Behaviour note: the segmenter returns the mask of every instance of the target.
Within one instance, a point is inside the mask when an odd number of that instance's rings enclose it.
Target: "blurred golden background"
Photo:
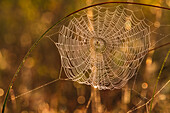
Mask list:
[[[142,64],[141,68],[138,75],[135,89],[136,93],[131,93],[133,92],[126,89],[131,87],[126,85],[124,89],[109,91],[111,90],[101,91],[97,91],[89,86],[85,85],[81,85],[72,81],[58,81],[27,94],[15,99],[11,99],[16,96],[29,91],[58,78],[59,72],[61,66],[60,59],[57,49],[53,43],[45,37],[37,46],[27,60],[20,72],[10,93],[9,100],[6,107],[6,113],[80,113],[89,112],[122,113],[126,112],[133,107],[138,104],[139,101],[145,102],[152,97],[155,82],[163,61],[170,46],[164,47],[155,51],[150,52]],[[74,11],[91,4],[109,1],[113,0],[40,0],[0,0],[0,105],[2,106],[6,91],[11,80],[16,70],[26,53],[34,42],[50,27],[60,19],[65,16]],[[168,84],[160,94],[155,99],[153,106],[153,113],[168,113],[170,108],[170,85]],[[160,89],[170,78],[169,69],[170,71],[170,58],[169,58],[164,69],[157,88]],[[170,0],[135,0],[137,2],[170,7]],[[166,17],[162,14],[164,10],[159,9],[154,11],[152,10],[147,14],[153,13],[158,23],[162,18],[166,18],[170,19],[170,15],[166,15]],[[91,92],[96,92],[93,94],[97,96],[95,98],[98,105],[98,111],[93,111],[92,102],[86,110],[86,108],[90,98]],[[133,112],[137,113],[147,113],[147,106],[146,106]],[[129,83],[133,84],[134,80],[134,76]],[[143,98],[141,97],[146,97],[147,99]]]

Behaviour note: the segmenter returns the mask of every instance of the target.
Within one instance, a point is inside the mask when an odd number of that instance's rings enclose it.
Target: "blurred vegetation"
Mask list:
[[[57,49],[53,43],[48,39],[44,38],[38,45],[27,60],[25,64],[15,82],[13,89],[10,93],[10,97],[6,109],[6,113],[74,113],[82,113],[85,109],[91,94],[91,86],[81,85],[75,82],[69,81],[58,81],[54,83],[30,93],[13,100],[10,99],[18,95],[28,91],[53,80],[58,78],[60,67],[60,57],[58,53]],[[28,50],[31,46],[46,30],[60,19],[70,13],[85,6],[90,5],[88,0],[0,0],[0,105],[2,105],[5,94],[12,77],[21,61]],[[136,90],[144,97],[152,97],[153,90],[155,81],[164,58],[169,47],[170,46],[157,50],[153,54],[149,54],[142,64],[139,74],[137,79],[143,81],[137,81],[137,86]],[[131,98],[135,97],[131,103],[125,103],[123,94],[127,93],[126,90],[120,90],[106,91],[100,91],[99,93],[101,100],[101,109],[105,109],[106,113],[112,112],[115,113],[124,113],[128,109],[132,108],[140,99],[135,96],[136,94],[131,95]],[[153,104],[154,108],[153,112],[158,113],[158,112],[167,113],[170,108],[170,84],[163,91],[163,93],[160,93],[156,100]],[[158,88],[159,90],[170,78],[170,72],[169,74],[170,66],[170,57],[166,64],[162,74],[167,76],[161,76],[160,81]],[[163,6],[170,7],[170,0],[137,0],[134,2],[138,2]],[[112,0],[96,0],[91,2],[91,4],[96,3],[110,1]],[[146,112],[146,107],[134,112],[141,113]],[[151,64],[151,66],[147,68],[147,64]],[[89,106],[88,113],[92,109]],[[144,74],[145,70],[149,70],[148,72]],[[170,18],[168,14],[166,18]],[[134,78],[129,82],[133,82]],[[152,74],[153,71],[157,73]],[[148,16],[149,14],[152,12],[148,12]],[[64,71],[62,74],[64,75]]]

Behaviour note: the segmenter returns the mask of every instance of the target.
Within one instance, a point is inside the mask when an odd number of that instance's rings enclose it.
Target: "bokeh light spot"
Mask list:
[[[148,88],[148,84],[146,83],[142,83],[142,87],[143,89],[147,89]]]
[[[160,94],[159,97],[160,100],[166,100],[166,95],[162,94]]]
[[[3,56],[1,50],[0,53],[0,69],[4,70],[5,69],[7,68],[7,63],[5,57]]]
[[[160,27],[160,22],[158,21],[157,20],[154,24],[155,27],[158,28]]]
[[[152,63],[152,58],[150,57],[148,57],[146,61],[146,65],[151,65]]]
[[[97,86],[94,86],[94,88],[97,88]]]
[[[29,58],[28,58],[25,64],[25,67],[30,68],[32,68],[35,64],[35,62],[33,58],[31,57]]]
[[[0,96],[3,96],[4,95],[4,91],[1,87],[0,89]]]
[[[85,97],[83,96],[79,96],[77,99],[78,103],[80,104],[84,104],[85,102]]]

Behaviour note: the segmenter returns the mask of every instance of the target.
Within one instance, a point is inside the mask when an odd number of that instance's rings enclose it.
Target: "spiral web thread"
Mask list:
[[[106,8],[102,7],[97,7],[93,8],[93,15],[88,15],[86,11],[78,17],[73,17],[73,19],[69,22],[68,26],[62,26],[58,34],[58,41],[55,43],[58,48],[59,52],[61,56],[62,65],[68,78],[79,83],[84,84],[91,85],[101,90],[104,89],[120,89],[126,84],[128,80],[136,74],[141,63],[144,57],[147,53],[150,47],[150,25],[147,24],[145,19],[139,20],[135,15],[133,11],[123,7],[124,6],[117,6],[113,12]]]

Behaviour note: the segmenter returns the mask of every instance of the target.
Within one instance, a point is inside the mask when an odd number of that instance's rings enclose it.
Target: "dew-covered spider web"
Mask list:
[[[96,88],[101,91],[109,90],[110,91],[116,89],[122,89],[123,93],[122,94],[130,95],[129,98],[130,100],[125,102],[124,104],[129,104],[128,108],[123,112],[133,112],[145,107],[145,111],[149,112],[148,111],[151,100],[152,95],[148,93],[150,91],[145,89],[152,85],[154,89],[154,82],[148,81],[154,76],[157,76],[162,63],[166,53],[162,54],[163,58],[162,59],[161,55],[154,51],[154,48],[162,47],[162,45],[169,45],[164,47],[169,50],[170,38],[170,21],[166,18],[160,19],[158,14],[158,17],[153,17],[156,13],[157,8],[150,8],[145,6],[123,5],[111,5],[105,5],[92,7],[81,11],[74,14],[69,17],[58,25],[51,29],[46,36],[48,38],[55,44],[59,53],[61,60],[61,69],[57,79],[46,84],[22,94],[24,95],[38,89],[57,81],[60,80],[68,80]],[[154,97],[158,96],[163,89],[169,85],[170,81],[167,74],[162,81],[158,91],[155,93]],[[163,16],[167,17],[170,12],[164,10],[165,13],[162,13],[162,18]],[[156,67],[156,63],[154,65],[155,60],[161,61],[157,65],[160,67]],[[151,59],[154,55],[152,54],[160,55],[160,57]],[[61,73],[62,69],[64,70],[64,74],[66,75],[66,79],[65,79]],[[114,113],[120,111],[115,109]],[[151,14],[147,12],[155,12],[155,13]],[[156,82],[156,77],[152,78]],[[168,95],[169,91],[164,92]],[[17,96],[16,98],[23,96],[21,95]],[[112,97],[108,95],[109,98],[113,98]],[[122,103],[125,101],[121,99]],[[144,112],[139,110],[138,112]],[[119,103],[117,106],[119,107]]]
[[[73,17],[69,22],[68,25],[63,25],[57,33],[57,41],[53,43],[55,43],[59,51],[61,58],[62,66],[68,78],[79,83],[84,84],[90,85],[100,90],[105,89],[119,89],[123,87],[128,81],[131,78],[136,74],[145,56],[148,52],[152,45],[151,40],[151,34],[152,32],[150,27],[154,24],[147,20],[141,12],[142,19],[140,19],[135,15],[134,11],[129,9],[122,6],[116,6],[115,10],[111,11],[109,8],[97,6],[93,8],[91,13],[84,11],[81,15],[77,14],[77,17]]]

